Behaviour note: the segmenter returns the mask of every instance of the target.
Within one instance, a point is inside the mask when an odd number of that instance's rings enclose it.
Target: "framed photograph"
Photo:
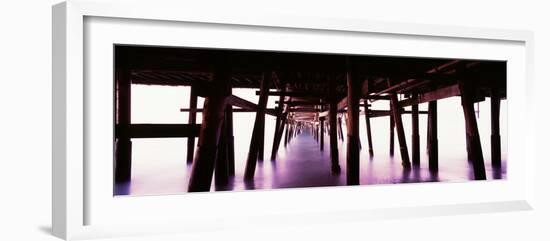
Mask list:
[[[534,138],[524,128],[531,116],[530,103],[533,41],[532,32],[402,23],[360,21],[348,19],[321,19],[271,14],[243,14],[212,15],[205,9],[192,9],[182,3],[144,2],[139,3],[83,1],[74,0],[55,5],[53,13],[53,234],[64,239],[72,239],[142,234],[193,232],[214,229],[343,221],[522,210],[530,210],[534,191]]]

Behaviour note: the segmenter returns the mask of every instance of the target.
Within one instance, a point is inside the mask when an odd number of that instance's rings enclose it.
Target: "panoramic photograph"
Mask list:
[[[124,45],[114,45],[114,112],[113,195],[155,195],[206,192],[328,187],[359,185],[403,185],[408,183],[484,181],[506,179],[507,137],[506,62],[489,60],[293,52]]]

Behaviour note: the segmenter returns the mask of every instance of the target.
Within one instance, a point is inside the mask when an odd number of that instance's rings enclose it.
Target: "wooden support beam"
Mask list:
[[[198,97],[196,91],[197,91],[195,87],[191,86],[190,91],[190,98],[189,109],[190,109],[188,117],[188,124],[195,124],[196,122],[197,103]],[[195,144],[195,137],[191,137],[187,139],[187,163],[190,164],[192,163],[194,158]]]
[[[215,162],[217,156],[219,139],[225,114],[226,101],[231,92],[227,91],[230,89],[230,74],[227,69],[219,69],[215,72],[212,84],[214,87],[206,98],[204,103],[203,120],[201,125],[199,142],[188,185],[188,192],[210,191]]]
[[[337,126],[338,130],[338,133],[341,141],[344,141],[344,138],[342,126],[342,117],[340,116],[338,116],[338,128]]]
[[[301,97],[313,98],[314,97],[319,98],[323,98],[327,96],[327,93],[320,92],[302,91],[288,91],[284,92],[280,91],[269,91],[268,94],[270,96],[281,96],[296,97],[300,98]],[[260,95],[260,91],[256,91],[256,95]]]
[[[234,114],[235,113],[245,113],[256,112],[256,110],[237,108],[232,108]],[[266,114],[274,116],[277,116],[273,113],[276,113],[276,108],[266,108]],[[180,112],[189,112],[192,111],[188,108],[180,108]],[[198,112],[202,112],[205,111],[201,108],[197,108],[196,110],[197,114]]]
[[[232,105],[226,105],[225,114],[225,127],[227,142],[227,150],[228,168],[228,172],[229,176],[234,176],[235,172],[235,154],[234,141],[233,120],[233,110]]]
[[[324,143],[325,127],[325,118],[321,117],[323,118],[319,118],[320,124],[320,150],[323,151],[324,149]]]
[[[283,112],[284,100],[285,96],[280,96],[279,101],[278,108],[276,108],[276,116],[275,129],[273,142],[272,147],[271,158],[270,158],[272,161],[275,160],[280,141],[279,133],[279,129],[284,128],[284,125],[281,124],[284,122],[283,117]],[[281,137],[282,135],[282,129],[281,131]],[[282,90],[285,91],[284,87]]]
[[[472,164],[474,171],[474,178],[477,180],[485,180],[486,176],[483,156],[478,128],[476,119],[475,114],[474,104],[473,100],[475,96],[474,93],[474,83],[467,81],[463,80],[459,80],[459,84],[461,95],[461,99],[465,120],[466,128],[467,142],[469,146],[472,157]]]
[[[284,101],[278,100],[280,101],[275,101],[275,104],[279,104],[279,106],[282,106],[282,104],[285,104],[289,106],[289,107],[298,106],[313,106],[320,105],[323,103],[320,101]],[[279,96],[283,98],[281,99],[284,99],[285,95],[281,95]],[[285,91],[280,91],[283,92]]]
[[[433,172],[438,172],[438,140],[437,107],[437,101],[430,101],[428,109],[429,109],[428,120],[428,140],[427,147],[428,145],[429,166],[429,170]]]
[[[285,120],[284,124],[286,128],[285,132],[284,143],[284,147],[286,148],[289,141],[289,137],[290,127],[287,120],[286,122]]]
[[[400,111],[399,110],[401,107],[397,98],[397,94],[392,92],[391,97],[391,107],[393,114],[393,118],[395,125],[395,126],[397,133],[398,140],[400,147],[400,151],[402,162],[403,167],[407,169],[411,167],[406,140]]]
[[[412,165],[415,167],[420,167],[420,147],[419,126],[419,117],[418,104],[413,104],[412,107],[411,121],[412,125],[411,129],[412,131],[411,140],[412,156]],[[415,95],[414,93],[412,98],[416,99],[416,93]]]
[[[258,136],[257,141],[258,139],[258,149],[257,160],[259,161],[263,161],[264,159],[265,136],[265,110],[264,112],[260,117],[259,122],[259,126],[257,134]]]
[[[278,151],[282,137],[285,128],[286,118],[288,112],[282,113],[282,116],[278,124],[277,133],[275,133],[274,141],[272,150],[271,159],[271,160],[275,160],[276,159],[276,155]],[[286,131],[285,134],[286,136]]]
[[[394,148],[395,142],[394,138],[395,134],[394,133],[395,127],[395,123],[393,115],[390,115],[390,125],[389,123],[390,129],[390,142],[389,151],[389,155],[393,157],[394,155]]]
[[[500,98],[498,95],[498,90],[492,88],[491,95],[491,160],[492,166],[497,168],[501,167],[501,149],[500,126]]]
[[[118,101],[116,108],[117,127],[114,132],[123,128],[127,128],[131,123],[131,88],[130,71],[124,68],[120,67],[116,71],[116,79],[117,89],[116,93]],[[115,149],[115,166],[114,170],[115,182],[118,183],[127,182],[131,180],[132,145],[128,131],[123,131],[116,136]]]
[[[417,98],[411,98],[400,101],[399,103],[401,107],[404,107],[416,104],[426,103],[427,102],[443,99],[460,95],[460,90],[458,84],[448,86],[424,93],[418,95]]]
[[[186,137],[190,139],[198,137],[200,129],[201,124],[131,124],[125,128],[119,124],[115,130],[115,135],[123,137],[124,136],[131,138],[179,138]]]
[[[229,178],[229,168],[227,148],[227,118],[224,118],[225,120],[222,125],[220,136],[218,143],[218,151],[215,164],[215,185],[218,186],[222,185],[223,186],[227,185]]]
[[[347,97],[343,98],[343,99],[339,101],[337,106],[339,111],[342,110],[344,110],[348,105],[348,97]]]
[[[341,169],[339,163],[338,144],[337,110],[337,104],[335,98],[329,98],[329,127],[330,125],[329,132],[330,150],[331,164],[331,170],[333,174],[340,173]],[[329,86],[333,86],[334,84],[333,80],[329,80]],[[331,89],[333,88],[328,88]]]
[[[365,117],[366,127],[368,146],[369,156],[373,157],[373,149],[372,136],[370,119],[369,115],[369,111],[367,103],[366,104],[367,100],[363,100],[364,102],[364,107]]]
[[[346,122],[348,139],[347,137],[346,173],[347,185],[359,185],[359,165],[360,161],[359,140],[359,114],[360,84],[357,79],[353,78],[350,65],[351,65],[349,57],[346,58],[347,66],[347,72],[346,74],[348,94],[347,99],[347,120]]]
[[[232,95],[228,97],[228,103],[232,105],[244,109],[242,110],[252,111],[256,111],[256,113],[258,109],[258,105],[234,95]],[[275,111],[275,109],[265,109],[263,112],[270,115],[275,116],[277,115]],[[234,109],[235,112],[239,112],[239,109]]]
[[[392,113],[392,111],[390,110],[369,110],[369,117],[372,118],[382,117],[389,116],[391,117]],[[408,111],[401,109],[400,112],[402,114],[412,114],[412,111]],[[428,114],[428,111],[418,111],[418,114]]]
[[[250,145],[249,151],[246,164],[244,180],[251,180],[254,178],[257,160],[260,155],[260,142],[264,142],[263,136],[265,121],[265,109],[267,104],[268,98],[268,93],[271,79],[269,73],[264,72],[260,83],[260,94],[259,101],[257,107],[255,122]],[[263,152],[261,154],[263,157]]]

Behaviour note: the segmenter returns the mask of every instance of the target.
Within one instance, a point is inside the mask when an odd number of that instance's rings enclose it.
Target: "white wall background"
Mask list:
[[[0,240],[57,240],[49,234],[51,214],[51,127],[51,5],[59,2],[50,0],[21,0],[3,3],[0,9],[0,166]],[[550,134],[548,112],[550,108],[539,104],[533,108],[540,108],[540,113],[536,116],[539,160],[537,168],[537,198],[534,211],[524,212],[457,216],[324,225],[304,225],[300,227],[258,230],[223,230],[219,232],[174,236],[127,238],[115,240],[212,240],[218,239],[261,240],[301,239],[340,240],[353,239],[392,240],[396,239],[449,240],[549,240],[548,225],[550,218],[550,179],[542,173],[549,168],[548,156],[541,155],[550,143],[544,136]],[[219,11],[231,11],[236,14],[247,11],[275,11],[292,15],[337,17],[376,20],[532,30],[535,32],[535,74],[537,98],[541,103],[545,98],[544,90],[549,90],[550,74],[547,70],[550,65],[550,18],[546,1],[527,0],[510,2],[493,0],[479,1],[473,0],[451,1],[424,0],[406,1],[389,0],[368,2],[337,0],[325,5],[319,1],[227,1],[214,4],[206,1],[189,4],[212,8],[212,15]]]

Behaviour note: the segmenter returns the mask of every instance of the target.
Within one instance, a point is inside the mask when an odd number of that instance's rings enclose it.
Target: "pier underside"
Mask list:
[[[506,63],[501,61],[364,56],[324,54],[125,46],[115,46],[115,171],[115,194],[159,193],[149,188],[139,188],[131,181],[139,141],[154,138],[174,138],[185,141],[180,152],[186,152],[175,175],[178,188],[159,189],[185,192],[372,184],[499,179],[505,177],[505,146],[501,142],[501,110],[506,98]],[[189,95],[181,98],[187,107],[176,110],[187,114],[187,122],[175,124],[133,123],[132,118],[132,87],[136,85],[145,86],[169,86],[190,88]],[[450,128],[443,122],[458,112],[461,126],[451,126],[462,133],[450,135],[443,128]],[[486,103],[490,114],[487,123],[480,121],[480,105]],[[242,137],[242,121],[238,118],[242,114],[252,115],[246,123],[248,137]],[[250,101],[234,92],[241,89],[250,89],[255,101]],[[448,144],[455,145],[457,139],[467,147],[456,152]],[[197,98],[204,100],[202,106],[197,104]],[[202,120],[196,121],[199,113]]]

